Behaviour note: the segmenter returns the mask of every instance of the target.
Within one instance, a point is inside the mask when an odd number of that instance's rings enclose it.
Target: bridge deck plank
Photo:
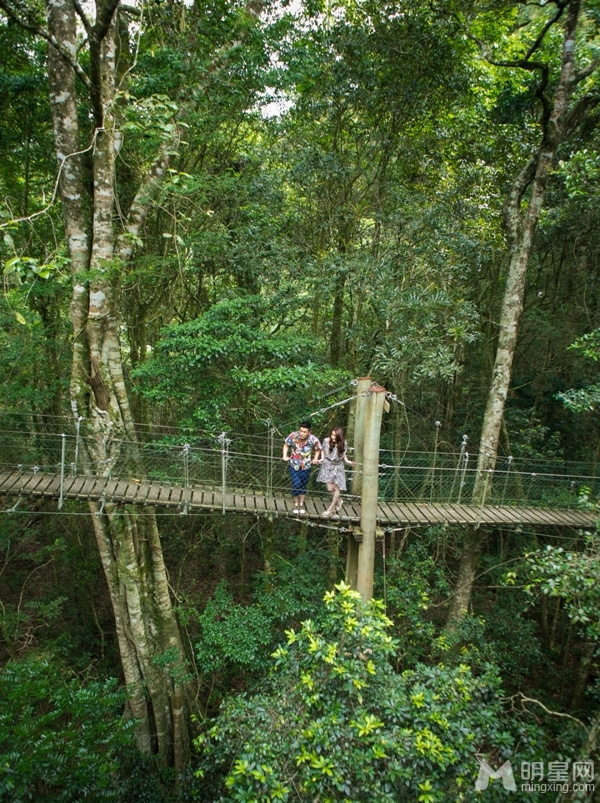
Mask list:
[[[285,504],[285,499],[282,497],[272,497],[276,515],[282,515],[286,516],[292,513],[288,510]]]
[[[264,515],[267,510],[266,503],[266,499],[264,495],[257,492],[254,496],[255,500],[256,510],[259,515]]]
[[[0,476],[0,493],[12,495],[13,493],[13,488],[18,485],[21,478],[20,472],[17,471],[13,472],[3,472]]]
[[[104,499],[112,501],[116,496],[116,500],[120,501],[121,492],[124,491],[124,487],[125,483],[121,480],[117,479],[110,479],[105,484],[101,492],[101,494]]]
[[[378,506],[377,515],[377,520],[385,526],[391,524],[396,524],[396,516],[394,511],[390,507],[389,503],[383,502],[379,502]]]
[[[90,493],[96,485],[97,478],[90,476],[85,476],[84,481],[81,485],[78,491],[76,492],[75,497],[78,500],[88,500],[90,497]]]
[[[465,517],[462,510],[456,511],[453,510],[451,505],[439,502],[434,504],[444,518],[444,522],[450,524],[465,524]]]
[[[185,490],[183,486],[179,486],[173,485],[171,491],[169,502],[169,507],[179,508],[181,506],[181,502],[184,491]]]
[[[431,522],[428,516],[426,516],[422,510],[415,504],[407,502],[402,503],[402,507],[405,512],[406,516],[405,522],[407,523],[420,525],[429,525]]]
[[[235,495],[232,493],[225,493],[225,507],[226,511],[232,510],[232,512],[237,512],[238,508],[236,507],[235,500]]]
[[[322,504],[320,500],[316,501],[311,498],[307,498],[305,501],[305,505],[307,513],[310,518],[319,518],[322,511]]]
[[[407,510],[407,506],[403,503],[388,503],[389,508],[394,515],[396,524],[407,524],[411,522],[412,514]]]
[[[487,506],[488,510],[491,507],[498,511],[502,511],[502,513],[499,513],[504,523],[508,523],[523,524],[522,516],[520,514],[520,509],[516,507],[512,507],[507,508],[504,506]]]
[[[576,527],[588,527],[591,525],[590,514],[583,511],[569,510],[558,510],[560,520],[565,526]]]
[[[421,525],[445,523],[495,525],[499,524],[518,525],[585,527],[593,526],[596,517],[591,513],[578,510],[486,505],[482,508],[471,505],[444,503],[431,504],[410,502],[403,503],[379,502],[377,520],[382,525]],[[156,505],[183,509],[187,500],[188,509],[201,509],[222,510],[221,490],[212,490],[199,486],[187,489],[182,485],[147,481],[109,480],[105,478],[82,475],[77,477],[65,477],[63,487],[63,498],[124,501],[128,503]],[[0,495],[44,496],[58,498],[60,494],[60,476],[55,473],[22,473],[14,471],[0,472]],[[238,491],[225,495],[225,509],[255,515],[292,516],[292,501],[286,496],[266,496],[260,493]],[[355,522],[360,521],[360,505],[358,499],[345,500],[339,516],[333,518],[338,521]],[[309,518],[319,519],[328,500],[308,498],[305,502]]]
[[[50,475],[40,474],[34,475],[30,473],[24,474],[16,473],[16,482],[13,483],[10,490],[10,494],[13,495],[17,493],[20,495],[31,495],[33,489],[41,483],[48,484],[54,475]]]
[[[149,490],[146,499],[147,503],[153,505],[157,504],[160,493],[161,487],[161,483],[157,482],[151,482]]]
[[[52,474],[31,474],[22,476],[19,488],[19,493],[25,495],[42,495],[46,488],[53,484],[56,475]]]
[[[125,496],[128,484],[128,480],[119,479],[115,480],[108,480],[103,487],[99,487],[93,492],[96,494],[96,498],[117,503],[125,501]]]
[[[136,498],[136,502],[142,505],[148,505],[148,495],[150,491],[151,487],[151,483],[146,480],[141,483],[139,492]]]
[[[351,507],[358,522],[360,521],[362,514],[362,503],[358,501],[354,501],[351,503]]]
[[[216,489],[212,488],[206,497],[207,501],[207,506],[209,510],[213,511],[217,509],[217,500],[216,498],[217,494]]]
[[[192,491],[191,487],[187,486],[182,489],[182,492],[179,505],[182,512],[184,511],[189,512],[191,505],[192,495]]]
[[[80,478],[70,476],[65,478],[63,486],[63,499],[71,499],[71,489],[75,486],[79,485],[78,480]]]
[[[246,504],[245,493],[240,490],[236,490],[233,494],[233,506],[236,512],[243,513],[243,514],[247,513]]]
[[[551,511],[556,514],[557,520],[559,523],[569,527],[590,526],[590,514],[583,511],[577,511],[564,509],[562,510]]]
[[[81,489],[85,481],[85,476],[77,476],[72,478],[72,482],[70,482],[69,486],[65,488],[65,496],[72,500],[77,499],[77,496]]]
[[[211,510],[222,512],[223,508],[223,500],[222,491],[214,489],[212,493],[212,499]]]
[[[506,523],[506,517],[504,516],[492,507],[473,506],[473,511],[477,517],[478,524],[491,525],[503,523]]]
[[[243,494],[243,501],[245,512],[251,515],[256,515],[256,503],[255,494],[251,491]]]
[[[45,485],[43,489],[38,486],[36,489],[36,495],[41,495],[49,498],[58,497],[60,493],[61,480],[60,475],[56,475],[51,482]]]
[[[435,509],[428,509],[428,507],[422,503],[405,503],[405,507],[412,517],[412,523],[431,525],[440,523],[439,517],[436,513]]]
[[[350,503],[344,503],[338,514],[338,517],[340,521],[346,524],[359,524],[361,512],[358,505]]]
[[[204,506],[203,497],[204,499],[204,490],[196,485],[192,485],[190,491],[191,489],[191,495],[189,509],[193,511],[196,510],[202,510]]]
[[[160,506],[168,506],[168,504],[172,489],[172,486],[168,483],[161,483],[157,498],[157,504]]]
[[[551,514],[551,512],[540,508],[536,508],[534,509],[530,509],[532,513],[525,513],[525,517],[531,516],[532,523],[546,524],[551,525],[555,525],[556,521],[556,517]]]
[[[443,505],[450,522],[462,525],[469,525],[477,523],[477,518],[476,516],[469,506],[465,505],[451,504]]]
[[[140,483],[137,481],[131,479],[127,481],[125,490],[122,497],[123,501],[127,504],[132,504],[134,503],[139,492]]]

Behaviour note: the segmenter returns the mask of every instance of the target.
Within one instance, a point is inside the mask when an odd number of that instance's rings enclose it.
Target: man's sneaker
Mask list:
[[[306,513],[306,511],[304,507],[300,507],[298,512],[300,516],[301,515],[305,515]]]
[[[293,514],[299,514],[300,510],[296,505],[293,510]]]

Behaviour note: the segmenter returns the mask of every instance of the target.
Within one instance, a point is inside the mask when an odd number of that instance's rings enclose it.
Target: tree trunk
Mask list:
[[[332,367],[338,367],[340,363],[343,353],[343,312],[344,292],[346,280],[346,273],[344,272],[339,274],[335,281],[332,320],[332,325],[330,347],[330,362]]]
[[[552,110],[544,124],[542,141],[514,182],[505,206],[505,219],[510,247],[510,259],[499,325],[499,334],[493,373],[484,418],[472,500],[472,504],[483,505],[487,500],[491,487],[504,411],[511,378],[513,360],[516,348],[519,320],[522,313],[528,262],[551,170],[559,145],[583,118],[577,107],[569,114],[569,100],[577,82],[574,72],[575,41],[580,9],[580,0],[571,0],[568,6],[564,32],[560,77],[554,94]],[[483,530],[468,528],[456,584],[456,593],[449,612],[448,623],[450,627],[467,612],[473,582],[484,536]],[[531,69],[531,65],[525,60],[511,65]],[[530,188],[530,195],[527,205],[523,201],[525,194]]]
[[[116,68],[113,17],[101,31],[98,22],[89,30],[92,85],[91,94],[103,111],[93,136],[93,199],[83,197],[81,156],[74,155],[81,150],[73,67],[51,46],[49,56],[50,96],[57,154],[61,170],[60,191],[74,282],[71,311],[74,339],[71,381],[71,407],[75,417],[85,417],[85,459],[88,471],[107,477],[116,463],[125,457],[135,465],[136,477],[142,473],[121,361],[120,322],[117,301],[118,284],[115,278],[114,187],[115,127],[113,116]],[[131,713],[135,717],[138,745],[143,752],[157,752],[162,762],[181,769],[189,754],[184,698],[188,690],[183,648],[171,602],[159,535],[153,508],[147,508],[141,513],[132,507],[109,505],[103,510],[91,502],[92,521],[115,616],[117,636]],[[65,52],[76,55],[76,19],[72,0],[48,0],[48,29]],[[137,231],[146,211],[134,204],[128,231]],[[120,258],[128,256],[122,247]],[[91,277],[87,285],[84,274]],[[103,19],[98,9],[97,20]]]

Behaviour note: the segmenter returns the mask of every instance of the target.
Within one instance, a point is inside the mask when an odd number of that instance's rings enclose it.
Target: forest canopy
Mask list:
[[[600,746],[598,553],[600,296],[599,109],[600,7],[597,0],[130,0],[0,0],[0,262],[0,483],[55,475],[56,494],[0,496],[0,801],[315,801],[436,803],[481,799],[592,801]],[[364,503],[359,378],[373,378],[387,393],[373,478],[382,502],[443,509],[437,524],[393,522],[373,532],[372,600],[357,592],[350,567],[364,535],[348,511]],[[308,516],[280,514],[292,498],[283,439],[307,422],[319,440],[344,427],[348,488],[341,500],[311,471]],[[169,507],[105,495],[67,498],[64,477],[147,488],[147,483],[211,490],[213,508]],[[242,513],[225,512],[225,491],[244,500]],[[451,518],[459,505],[471,505],[471,518]],[[518,508],[547,511],[525,521]]]

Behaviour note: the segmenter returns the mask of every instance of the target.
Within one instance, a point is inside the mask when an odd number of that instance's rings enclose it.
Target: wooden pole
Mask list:
[[[378,497],[380,431],[385,402],[386,389],[373,382],[369,389],[365,417],[363,455],[363,467],[361,509],[361,526],[363,541],[359,544],[357,578],[356,587],[365,603],[373,597],[373,585],[375,554],[375,543]]]
[[[354,450],[353,457],[355,464],[351,491],[352,495],[360,495],[362,490],[364,433],[365,416],[368,397],[361,395],[368,393],[372,381],[369,377],[358,379],[357,394],[354,413]],[[348,537],[346,569],[346,581],[355,591],[357,587],[357,577],[359,545],[352,532]]]

